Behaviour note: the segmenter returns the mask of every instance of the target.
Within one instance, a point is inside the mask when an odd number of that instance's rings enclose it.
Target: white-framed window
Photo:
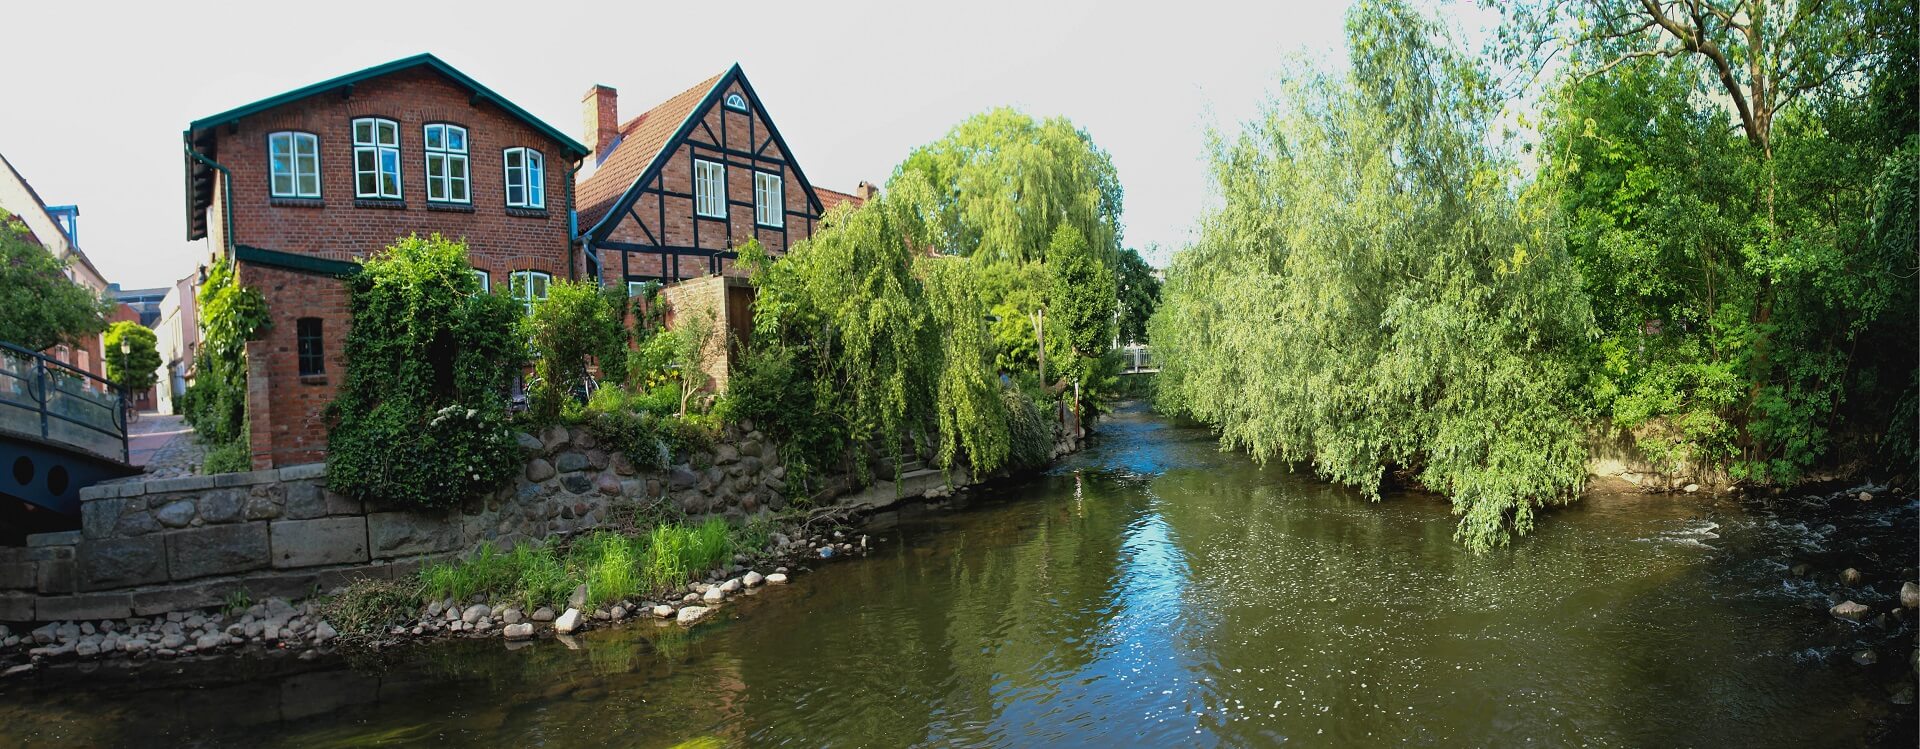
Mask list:
[[[425,125],[424,134],[428,200],[437,202],[470,203],[470,185],[467,129],[458,125],[435,123]]]
[[[394,121],[378,118],[358,118],[352,122],[356,188],[356,197],[398,199],[402,197],[400,170],[398,127]]]
[[[659,283],[652,281],[628,281],[626,285],[628,298],[637,297],[646,295],[652,287],[657,287]]]
[[[521,301],[527,314],[531,315],[536,305],[548,299],[548,289],[551,279],[551,275],[542,271],[514,271],[511,275],[511,293],[514,298]]]
[[[541,152],[528,148],[509,148],[504,153],[504,162],[507,202],[508,207],[538,209],[544,208],[544,159]]]
[[[695,198],[697,215],[706,217],[726,218],[727,214],[725,179],[725,167],[721,163],[695,159],[694,164]]]
[[[755,217],[758,224],[765,226],[779,227],[784,226],[784,213],[783,180],[781,175],[756,171],[754,175],[755,179]]]
[[[747,111],[747,105],[745,100],[739,93],[730,93],[725,97],[724,104],[728,108],[743,112]]]
[[[478,287],[479,293],[486,293],[490,291],[490,274],[486,271],[478,269],[473,269],[472,272],[476,279]]]
[[[271,196],[276,197],[299,198],[319,198],[321,194],[318,164],[318,138],[313,133],[286,131],[269,134],[269,141]]]

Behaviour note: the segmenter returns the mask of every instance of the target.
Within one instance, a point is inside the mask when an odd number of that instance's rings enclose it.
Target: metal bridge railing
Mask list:
[[[34,351],[0,340],[0,430],[38,436],[46,441],[68,445],[126,463],[129,457],[124,393],[106,380]]]

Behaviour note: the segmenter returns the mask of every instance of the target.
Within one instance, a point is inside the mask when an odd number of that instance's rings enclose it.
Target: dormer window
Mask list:
[[[727,214],[725,199],[725,167],[720,163],[695,159],[694,164],[694,172],[696,212],[700,217],[725,218]]]
[[[271,133],[268,139],[270,162],[270,192],[273,197],[315,199],[320,198],[320,181],[318,165],[318,137],[311,133],[286,131]]]
[[[544,209],[544,158],[540,152],[529,148],[509,148],[504,153],[506,192],[506,205],[511,208]]]
[[[747,112],[747,104],[743,97],[738,93],[729,93],[724,100],[724,106],[730,109],[743,112]]]
[[[464,127],[448,124],[427,124],[425,128],[425,159],[427,175],[427,199],[434,202],[469,203],[470,197],[467,131]]]
[[[377,118],[360,118],[353,121],[353,137],[356,184],[356,198],[397,199],[402,198],[400,172],[398,126],[394,121]]]

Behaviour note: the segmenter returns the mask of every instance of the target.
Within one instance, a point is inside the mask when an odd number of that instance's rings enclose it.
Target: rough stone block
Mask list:
[[[184,580],[211,575],[238,573],[267,566],[271,557],[267,523],[247,523],[238,525],[212,526],[165,534],[168,553],[168,566],[173,580]]]
[[[37,621],[36,606],[39,597],[31,594],[0,594],[0,621],[19,622]]]
[[[37,563],[37,573],[36,588],[40,594],[57,594],[70,593],[76,591],[76,563],[71,559],[47,559]]]
[[[210,524],[235,522],[241,520],[241,510],[247,495],[245,489],[237,488],[226,488],[209,491],[202,494],[198,501],[199,518]]]
[[[237,487],[269,482],[280,479],[279,471],[274,469],[218,474],[213,477],[215,487]]]
[[[367,545],[367,522],[363,517],[339,517],[302,520],[287,520],[270,523],[272,566],[283,569],[335,564],[363,563],[369,560]]]
[[[82,531],[63,531],[59,532],[34,534],[27,536],[27,546],[32,547],[61,546],[70,546],[76,544],[82,540]]]
[[[453,550],[460,544],[460,528],[458,520],[449,513],[384,512],[367,515],[368,535],[373,558],[382,559]]]
[[[131,596],[127,593],[96,593],[68,596],[42,596],[36,604],[36,619],[44,621],[77,620],[121,619],[131,615]]]
[[[130,603],[133,616],[152,616],[168,612],[217,606],[224,603],[224,586],[213,583],[193,584],[130,592]]]
[[[81,521],[83,536],[88,539],[105,539],[113,537],[126,504],[126,500],[115,497],[81,501]]]
[[[123,513],[119,519],[112,533],[112,537],[119,538],[135,537],[158,532],[163,529],[151,513],[143,509]]]
[[[31,561],[12,561],[10,562],[0,562],[0,589],[12,589],[27,590],[34,589],[37,585],[37,564]]]
[[[278,479],[282,482],[323,478],[326,474],[326,463],[311,463],[306,464],[282,467],[278,471]]]
[[[100,590],[163,582],[169,579],[165,543],[159,535],[134,538],[83,542],[77,549],[81,586],[88,590]]]
[[[94,500],[104,498],[118,497],[118,485],[96,485],[81,488],[79,492],[80,499],[83,503]]]
[[[149,481],[146,488],[148,493],[192,492],[208,489],[214,487],[214,476],[190,476],[180,478]]]

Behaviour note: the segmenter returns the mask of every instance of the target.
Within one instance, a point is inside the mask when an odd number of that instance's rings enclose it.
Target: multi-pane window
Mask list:
[[[356,198],[402,198],[400,172],[398,126],[394,121],[376,118],[361,118],[353,121],[353,137],[356,184]]]
[[[427,124],[425,128],[425,159],[427,175],[427,197],[429,201],[463,203],[470,202],[468,141],[466,129],[457,125],[443,124]]]
[[[544,208],[544,156],[538,151],[526,148],[512,148],[506,150],[504,155],[507,203],[509,207],[537,209]]]
[[[722,164],[703,160],[694,160],[694,171],[696,212],[699,216],[722,218],[727,216],[725,181],[725,169]]]
[[[486,293],[490,291],[490,276],[488,272],[483,270],[475,269],[472,272],[476,279],[479,292]]]
[[[271,196],[275,197],[298,198],[320,198],[320,181],[318,165],[318,139],[314,134],[302,132],[277,132],[269,135]]]
[[[300,376],[311,376],[324,374],[323,320],[319,318],[303,317],[296,320],[296,332],[298,372]]]
[[[784,226],[783,180],[780,175],[756,171],[754,175],[755,179],[755,213],[756,223],[766,226]]]
[[[548,288],[551,278],[550,274],[538,271],[514,271],[511,276],[511,291],[514,298],[521,301],[527,314],[531,315],[536,304],[545,301],[548,297]]]

